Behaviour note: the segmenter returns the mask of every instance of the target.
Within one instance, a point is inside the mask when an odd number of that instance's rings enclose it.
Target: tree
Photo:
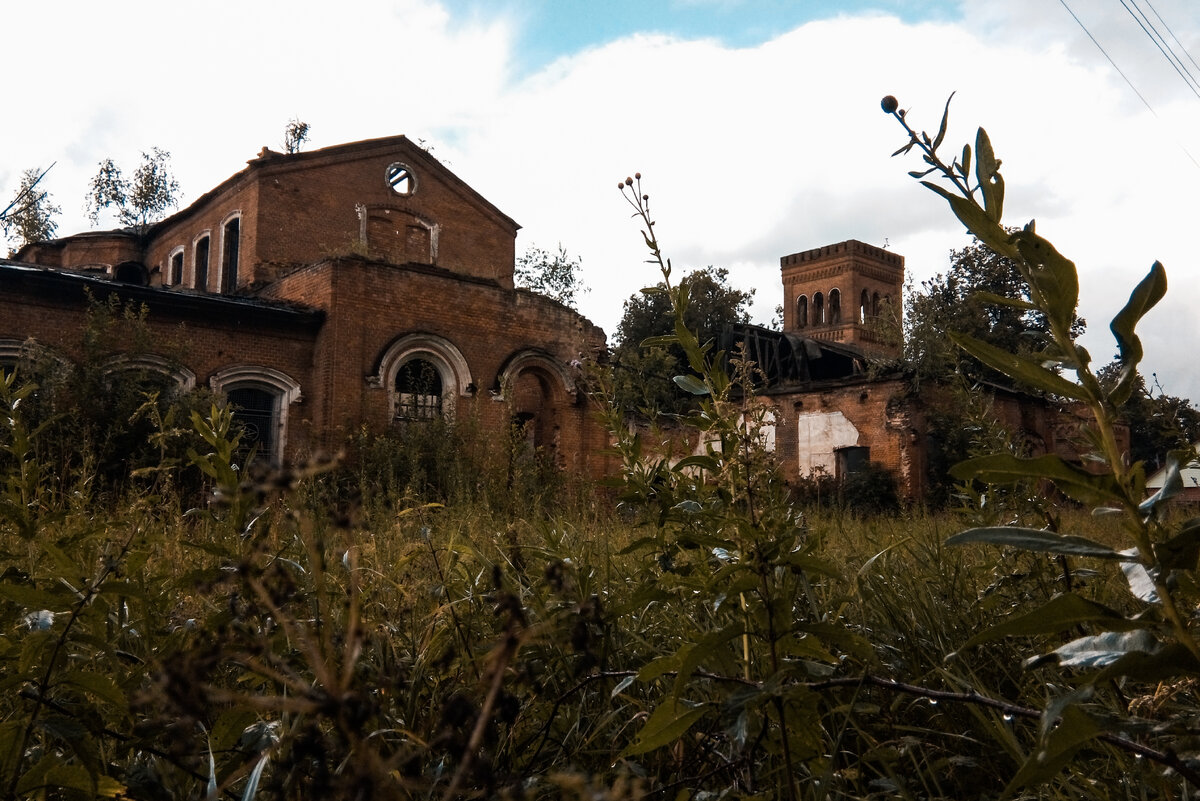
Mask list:
[[[58,226],[53,217],[61,213],[61,208],[50,201],[50,194],[37,187],[49,169],[31,168],[23,171],[18,189],[12,201],[0,214],[0,225],[6,238],[11,242],[16,242],[16,247],[53,238]]]
[[[576,296],[589,291],[580,278],[581,259],[569,256],[563,245],[559,243],[557,252],[553,253],[534,246],[529,247],[516,261],[514,278],[517,285],[554,299],[571,308],[576,309]]]
[[[309,139],[310,127],[308,123],[302,121],[297,118],[292,118],[285,127],[283,148],[285,153],[290,154],[298,153]]]
[[[1131,461],[1144,461],[1148,473],[1162,467],[1169,452],[1189,448],[1200,439],[1200,413],[1188,399],[1167,395],[1158,382],[1156,374],[1151,374],[1153,386],[1148,387],[1145,378],[1138,372],[1130,396],[1120,410],[1121,416],[1129,426]],[[1121,371],[1120,361],[1116,359],[1097,373],[1102,386],[1115,387]]]
[[[170,153],[156,147],[150,153],[142,152],[142,164],[135,170],[132,179],[127,179],[110,157],[100,162],[98,173],[92,180],[87,206],[92,224],[98,224],[100,211],[114,206],[118,221],[123,225],[143,233],[152,224],[163,218],[168,209],[178,207],[179,186],[169,168]]]
[[[674,384],[673,378],[687,362],[681,347],[643,349],[641,343],[648,338],[671,333],[674,329],[675,316],[665,284],[660,282],[655,288],[632,296],[625,301],[623,315],[615,333],[614,362],[617,367],[615,382],[616,401],[627,410],[635,409],[651,415],[658,411],[678,412],[686,407],[687,398]],[[680,283],[687,286],[688,302],[683,317],[688,328],[695,333],[701,343],[714,339],[730,325],[749,322],[748,307],[754,295],[754,290],[745,291],[729,286],[727,269],[710,266],[687,274]]]
[[[1029,290],[1013,263],[975,239],[970,246],[950,252],[950,270],[921,283],[919,291],[909,287],[906,300],[904,357],[916,380],[944,378],[959,372],[972,381],[984,380],[994,383],[1010,383],[1005,377],[967,354],[946,336],[946,331],[958,331],[1011,353],[1028,355],[1044,351],[1049,341],[1049,326],[1043,314],[1029,308]],[[1086,322],[1076,316],[1071,330],[1075,336],[1082,334]]]

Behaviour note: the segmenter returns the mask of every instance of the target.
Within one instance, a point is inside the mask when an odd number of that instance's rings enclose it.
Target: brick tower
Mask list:
[[[904,274],[904,258],[898,254],[854,240],[839,243],[781,257],[781,269],[784,292],[784,330],[817,340],[856,346],[864,351],[888,355],[899,355],[902,341],[900,325]]]

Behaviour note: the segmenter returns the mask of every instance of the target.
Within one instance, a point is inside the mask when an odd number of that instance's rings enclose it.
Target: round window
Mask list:
[[[404,164],[396,162],[389,165],[386,170],[385,179],[392,190],[401,195],[407,196],[414,194],[416,187],[416,178],[411,168]]]

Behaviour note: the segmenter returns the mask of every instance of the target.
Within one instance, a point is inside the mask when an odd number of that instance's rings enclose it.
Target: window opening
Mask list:
[[[181,283],[184,263],[184,253],[182,249],[171,255],[169,262],[167,281],[167,285],[176,285]]]
[[[870,298],[868,290],[864,289],[861,294],[860,302],[859,319],[859,323],[865,323],[870,315]]]
[[[840,299],[840,290],[834,289],[829,292],[829,306],[828,310],[829,316],[829,322],[834,325],[840,324],[841,320]]]
[[[808,324],[808,297],[801,295],[797,301],[796,318],[796,328],[805,328]]]
[[[222,293],[231,294],[237,288],[240,238],[240,218],[236,217],[225,223],[223,234],[223,252],[224,258],[222,268]]]
[[[440,373],[432,363],[424,359],[416,358],[408,361],[401,365],[395,378],[396,403],[395,420],[433,420],[441,417],[443,409],[443,386]]]
[[[204,291],[207,291],[208,279],[210,240],[207,235],[197,241],[195,248],[195,273],[194,288]]]
[[[824,297],[822,293],[816,292],[813,298],[813,325],[822,325],[825,321],[825,312]]]
[[[393,191],[402,196],[408,196],[414,194],[416,187],[416,179],[411,168],[404,164],[396,162],[388,166],[385,173],[385,179]]]
[[[241,387],[228,391],[227,401],[233,408],[233,417],[242,427],[241,449],[248,454],[251,447],[255,447],[258,456],[270,459],[274,451],[275,439],[274,435],[276,399],[275,395],[269,391],[255,387]]]

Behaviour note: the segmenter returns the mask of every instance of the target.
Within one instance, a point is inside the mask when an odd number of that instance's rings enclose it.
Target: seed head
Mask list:
[[[881,107],[884,112],[888,114],[892,114],[895,113],[898,107],[898,101],[894,96],[888,95],[883,98],[881,102]]]
[[[633,182],[633,178],[627,177],[624,182],[626,186],[632,186]]]

